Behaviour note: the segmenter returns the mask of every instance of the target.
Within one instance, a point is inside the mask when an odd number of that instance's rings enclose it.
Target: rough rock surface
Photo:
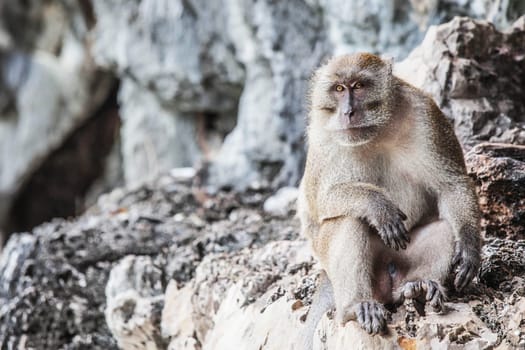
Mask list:
[[[467,169],[477,183],[477,190],[483,212],[482,225],[485,236],[506,237],[512,239],[525,239],[525,146],[506,144],[500,144],[482,143],[473,148],[466,156]]]
[[[477,143],[484,141],[525,144],[525,102],[523,98],[525,83],[525,15],[505,32],[499,32],[491,23],[471,20],[467,18],[456,18],[447,24],[430,28],[422,44],[410,53],[408,57],[396,66],[395,73],[431,95],[448,117],[454,121],[455,130],[463,146],[468,149]]]
[[[125,191],[116,190],[101,198],[98,205],[76,221],[56,220],[35,229],[32,235],[13,235],[3,251],[0,267],[0,348],[12,349],[23,345],[38,349],[81,349],[87,346],[91,349],[117,349],[117,341],[112,337],[105,320],[104,310],[114,310],[107,316],[112,330],[117,334],[141,325],[157,324],[153,316],[148,322],[132,315],[135,310],[149,317],[148,311],[158,311],[159,320],[164,298],[158,299],[171,279],[182,287],[193,278],[196,268],[204,257],[212,253],[232,252],[248,247],[255,247],[277,239],[293,239],[297,237],[297,223],[287,218],[263,217],[262,203],[266,196],[255,192],[241,196],[223,192],[212,198],[204,198],[200,192],[193,193],[188,185],[176,181],[170,176],[164,176],[152,184]],[[128,276],[140,276],[146,272],[152,277],[144,280],[139,278],[124,282]],[[109,280],[111,269],[115,264],[115,277]],[[133,255],[137,258],[119,261],[129,255]],[[119,321],[133,323],[124,326]]]
[[[58,2],[34,1],[29,4],[15,0],[3,2],[0,7],[0,37],[6,40],[0,42],[0,230],[3,225],[13,199],[17,193],[43,161],[66,140],[69,135],[94,113],[110,92],[113,85],[113,79],[96,66],[86,45],[88,31],[85,14],[78,9],[67,12]]]
[[[263,208],[269,194],[256,191],[237,193],[220,191],[212,197],[190,184],[185,171],[175,171],[141,187],[116,190],[100,198],[98,204],[74,221],[56,220],[36,228],[32,234],[16,234],[9,240],[0,261],[0,349],[13,349],[21,347],[41,349],[201,349],[286,349],[295,347],[316,287],[317,267],[306,242],[298,237],[298,223],[293,210],[285,216],[268,214]],[[344,328],[335,325],[329,314],[322,319],[314,334],[315,349],[341,349],[360,344],[364,349],[374,344],[384,347],[459,348],[525,347],[523,320],[525,289],[525,247],[523,239],[490,238],[483,251],[483,263],[478,282],[462,296],[451,295],[446,315],[429,314],[422,318],[415,316],[408,305],[396,313],[387,338],[369,337],[351,322]]]
[[[404,0],[395,2],[352,0],[343,2],[327,0],[274,2],[229,0],[210,2],[201,0],[173,1],[168,0],[116,1],[103,0],[94,3],[96,22],[93,51],[97,64],[112,70],[123,82],[120,92],[123,123],[122,134],[125,176],[128,182],[144,180],[172,167],[193,165],[200,160],[209,161],[207,182],[213,188],[224,186],[244,189],[248,187],[297,185],[304,157],[305,96],[308,77],[322,59],[335,53],[363,50],[383,53],[402,58],[419,42],[430,25],[449,20],[456,14],[491,20],[500,27],[508,27],[525,9],[519,1],[494,2],[483,0],[455,1],[414,1]],[[486,39],[485,34],[491,35],[491,44],[498,45],[502,35],[495,31],[472,31],[453,25],[444,31],[452,32],[458,30],[459,41],[465,41],[473,35],[473,45]],[[508,57],[505,65],[509,71],[517,70],[512,65],[523,64],[519,59],[521,33],[506,43],[511,52],[489,60],[491,64],[515,54],[517,62]],[[438,66],[440,57],[434,57],[428,63],[429,71]],[[471,115],[464,115],[465,123],[471,123]],[[482,80],[483,86],[492,86],[489,82]],[[443,86],[447,95],[450,87]]]

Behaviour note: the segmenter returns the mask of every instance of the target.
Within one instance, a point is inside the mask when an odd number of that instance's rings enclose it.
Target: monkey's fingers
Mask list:
[[[412,281],[414,282],[409,282],[405,283],[402,287],[402,294],[405,300],[406,299],[414,299],[418,297],[422,294],[422,282],[420,281]]]
[[[406,249],[407,245],[410,241],[407,231],[403,223],[400,220],[399,222],[387,224],[382,231],[382,238],[386,245],[396,250],[402,249]]]
[[[386,227],[382,227],[378,232],[385,245],[396,250],[395,244],[392,240],[392,237],[387,227],[385,226]]]
[[[443,294],[438,290],[429,302],[431,306],[435,312],[442,312],[444,309],[444,301],[445,299]]]
[[[426,299],[430,304],[433,309],[437,312],[441,312],[444,308],[444,302],[445,296],[438,283],[430,280],[424,282],[426,290]]]
[[[375,303],[374,302],[372,311],[373,315],[372,320],[372,331],[376,334],[381,333],[385,331],[387,326],[387,318],[380,307],[382,307],[382,305]]]
[[[471,281],[474,277],[476,273],[476,270],[474,266],[470,264],[467,264],[463,263],[456,275],[456,277],[454,283],[456,290],[460,291],[464,289]]]
[[[454,267],[458,266],[460,262],[462,259],[462,253],[459,249],[455,254],[452,261],[452,266]]]
[[[407,244],[410,243],[410,238],[408,232],[408,231],[405,226],[402,222],[398,222],[396,226],[397,228],[398,233],[400,237],[403,242],[403,249],[405,249]]]

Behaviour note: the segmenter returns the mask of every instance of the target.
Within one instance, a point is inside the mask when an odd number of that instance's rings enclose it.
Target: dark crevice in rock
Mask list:
[[[60,147],[49,156],[27,181],[20,191],[11,208],[6,232],[14,232],[27,231],[39,224],[56,217],[68,217],[76,215],[85,210],[85,197],[88,191],[95,181],[103,175],[104,171],[105,161],[118,137],[120,122],[117,101],[117,86],[115,86],[102,105],[86,123],[73,132]]]

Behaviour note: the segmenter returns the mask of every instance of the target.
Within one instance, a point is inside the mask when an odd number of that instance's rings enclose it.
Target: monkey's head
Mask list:
[[[383,127],[390,122],[393,98],[392,87],[392,64],[383,60],[377,56],[367,53],[357,53],[359,54],[346,55],[333,58],[315,72],[312,81],[310,95],[311,110],[310,115],[310,133],[315,132],[327,133],[329,137],[344,146],[357,146],[367,143],[375,138]]]

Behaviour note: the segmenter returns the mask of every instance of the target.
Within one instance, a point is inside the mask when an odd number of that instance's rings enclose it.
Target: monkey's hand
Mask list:
[[[388,199],[384,198],[379,206],[380,210],[375,206],[372,211],[375,215],[370,215],[366,218],[369,222],[377,231],[382,240],[387,246],[396,250],[402,249],[406,249],[407,245],[410,241],[408,232],[403,222],[407,217],[401,210]]]
[[[457,241],[455,245],[455,254],[452,263],[456,271],[456,275],[454,283],[456,290],[460,291],[467,286],[478,273],[481,263],[480,250],[464,241]]]

